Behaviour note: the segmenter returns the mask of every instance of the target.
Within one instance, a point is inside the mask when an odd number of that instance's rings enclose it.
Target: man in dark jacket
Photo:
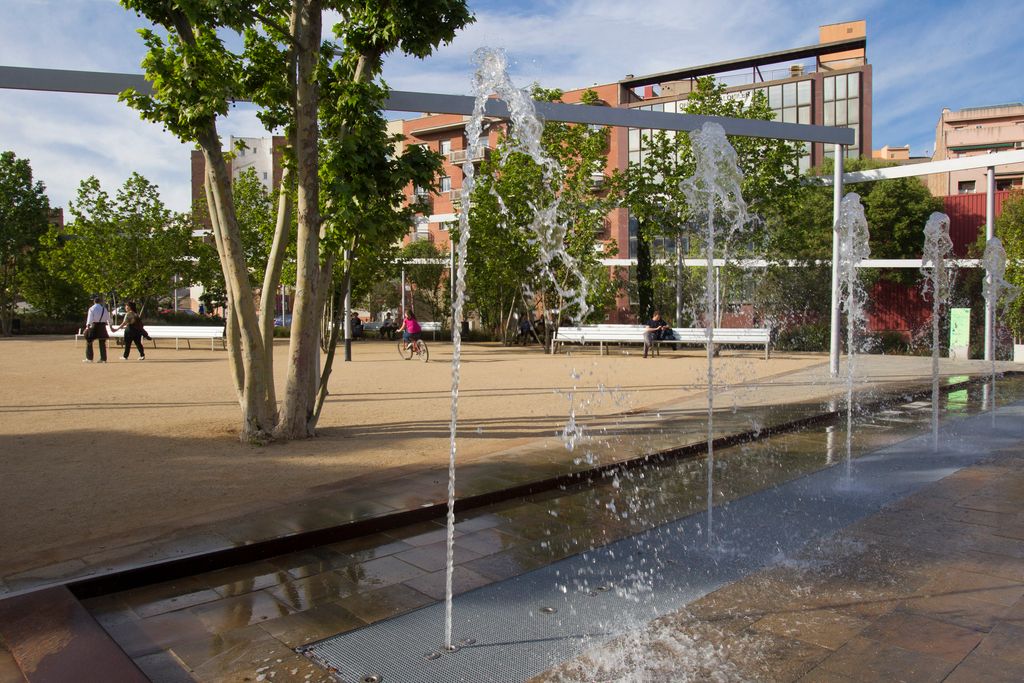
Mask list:
[[[659,311],[654,311],[652,317],[646,324],[646,328],[644,334],[644,340],[643,357],[647,358],[649,350],[653,347],[653,341],[664,339],[666,332],[670,329],[668,324],[663,320]]]

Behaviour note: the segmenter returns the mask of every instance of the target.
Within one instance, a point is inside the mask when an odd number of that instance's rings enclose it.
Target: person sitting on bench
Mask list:
[[[654,341],[669,338],[671,334],[671,330],[668,324],[662,319],[660,311],[654,311],[651,319],[647,322],[644,334],[644,338],[643,357],[647,359],[649,350],[653,347]]]

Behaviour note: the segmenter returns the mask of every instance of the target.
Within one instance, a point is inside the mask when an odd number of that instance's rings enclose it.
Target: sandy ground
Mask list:
[[[444,466],[449,452],[451,345],[431,342],[431,363],[400,360],[393,343],[370,340],[355,343],[352,363],[337,362],[317,439],[255,447],[238,442],[239,413],[224,351],[198,348],[177,351],[166,343],[147,352],[147,361],[122,361],[115,347],[107,364],[82,364],[83,344],[55,337],[0,339],[0,574],[42,562],[64,545],[138,541],[173,530],[304,497],[341,483],[380,481],[389,470]],[[565,426],[571,390],[580,414],[607,415],[662,404],[703,390],[705,361],[700,349],[643,360],[638,352],[600,356],[593,351],[548,357],[537,350],[508,349],[495,345],[468,345],[463,354],[459,454],[460,463],[553,435]],[[756,351],[723,355],[716,370],[724,382],[750,381],[824,363],[819,355],[777,355],[766,363]],[[286,345],[276,346],[278,386],[283,386]]]

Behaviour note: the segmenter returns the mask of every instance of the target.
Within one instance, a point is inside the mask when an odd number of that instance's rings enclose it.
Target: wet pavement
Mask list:
[[[889,681],[992,683],[1024,680],[1024,494],[1024,459],[1019,446],[995,453],[987,462],[961,470],[833,536],[810,545],[795,558],[731,584],[652,624],[641,637],[608,645],[533,682],[619,680],[615,672],[642,672],[643,680],[705,680],[713,672],[716,680],[828,682]],[[682,655],[669,661],[654,656],[642,662],[633,657],[632,642],[640,642],[652,654],[683,646]]]
[[[293,648],[443,600],[444,528],[431,522],[177,581],[87,600],[84,604],[151,679],[159,681],[333,680]],[[455,590],[457,594],[520,574],[705,508],[706,482],[703,461],[692,460],[639,470],[599,485],[541,494],[480,509],[459,517],[455,542]],[[879,599],[873,582],[856,588],[858,577],[900,586],[901,567],[910,560],[926,565],[936,552],[925,547],[914,561],[915,538],[902,536],[906,521],[889,510],[859,533],[873,535],[839,547],[868,549],[861,554],[876,564],[858,569],[856,555],[843,559],[849,581],[840,593],[825,591],[804,568],[782,567],[745,579],[694,604],[683,623],[721,633],[721,641],[757,642],[759,652],[780,636],[771,629],[814,632],[820,643],[779,644],[779,653],[756,657],[750,671],[734,680],[795,680],[811,670],[800,663],[823,665],[805,652],[832,643],[836,652],[865,630]],[[845,457],[845,430],[830,425],[719,451],[715,497],[717,505],[839,462]],[[854,456],[928,432],[930,404],[918,400],[873,416],[860,416],[851,442]],[[829,606],[806,610],[778,609],[755,618],[753,597],[738,616],[730,595],[765,589],[761,602],[772,605],[773,595],[785,587],[762,577],[789,579],[788,592]],[[947,403],[952,415],[978,412],[984,399],[979,389],[951,395]],[[879,568],[882,543],[904,545],[889,579],[889,567]],[[821,560],[807,559],[808,566],[836,567],[836,549],[823,547]],[[1022,496],[1011,502],[990,502],[989,506],[1020,506],[1013,514],[1024,520]],[[899,514],[922,521],[922,512],[910,507]],[[743,673],[741,658],[722,666]],[[931,507],[949,506],[949,494],[943,494]],[[999,489],[986,493],[986,500],[998,501]],[[836,602],[859,603],[837,611]],[[970,517],[969,505],[955,513]],[[1011,478],[997,475],[994,479],[1005,484]],[[807,680],[847,680],[837,677]],[[1015,393],[1000,391],[1009,400]]]

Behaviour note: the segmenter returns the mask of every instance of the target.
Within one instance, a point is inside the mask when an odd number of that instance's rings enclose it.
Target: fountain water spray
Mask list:
[[[983,260],[986,271],[986,275],[983,285],[983,294],[989,306],[995,312],[1001,299],[1007,302],[1014,300],[1019,293],[1019,288],[1005,280],[1006,264],[1007,260],[1006,253],[999,237],[993,237],[988,240],[984,253]],[[995,425],[995,409],[996,405],[995,386],[995,342],[996,338],[995,319],[993,315],[993,329],[988,332],[992,340],[991,359],[991,404],[992,424]]]
[[[932,297],[932,431],[933,451],[938,452],[939,394],[939,366],[940,344],[939,326],[942,310],[949,302],[956,273],[955,266],[947,263],[946,258],[952,255],[953,244],[949,235],[950,219],[945,213],[935,212],[929,217],[924,230],[925,237],[921,270],[923,275],[922,292]]]
[[[456,249],[457,264],[452,309],[452,366],[447,531],[446,593],[444,647],[452,651],[452,601],[453,595],[455,471],[457,444],[457,426],[461,355],[461,330],[465,300],[465,284],[467,249],[470,236],[470,200],[475,183],[475,168],[472,161],[481,153],[481,137],[486,104],[492,94],[496,94],[508,105],[510,112],[510,136],[507,141],[507,150],[528,154],[542,169],[544,182],[551,185],[560,177],[561,170],[557,162],[545,154],[541,146],[543,127],[529,93],[513,85],[508,74],[508,60],[505,51],[481,48],[474,53],[475,72],[473,77],[474,109],[466,128],[466,137],[469,142],[467,156],[462,168],[464,178],[460,193],[462,205],[459,215],[459,237]],[[553,282],[562,301],[572,302],[581,319],[588,314],[586,280],[577,276],[578,287],[569,287],[567,278],[565,283],[559,283],[555,270],[560,264],[579,276],[576,261],[564,248],[567,224],[559,219],[559,199],[557,195],[549,204],[535,206],[534,217],[528,228],[527,241],[537,247],[540,273]]]
[[[705,323],[707,366],[707,535],[709,546],[713,538],[714,398],[714,354],[713,333],[716,322],[717,270],[714,266],[716,251],[716,217],[721,220],[725,228],[722,253],[736,230],[748,223],[747,207],[741,193],[743,176],[738,166],[736,152],[729,142],[722,127],[715,123],[705,123],[699,131],[691,133],[690,138],[696,162],[695,174],[679,185],[693,214],[706,216],[703,240],[706,262],[705,295]]]
[[[849,192],[842,200],[837,228],[839,235],[839,258],[838,263],[840,300],[847,316],[847,374],[846,379],[847,401],[846,468],[848,476],[851,470],[853,394],[854,372],[857,346],[856,331],[864,322],[863,300],[864,294],[858,275],[858,264],[870,255],[869,241],[870,237],[868,226],[859,195]]]

